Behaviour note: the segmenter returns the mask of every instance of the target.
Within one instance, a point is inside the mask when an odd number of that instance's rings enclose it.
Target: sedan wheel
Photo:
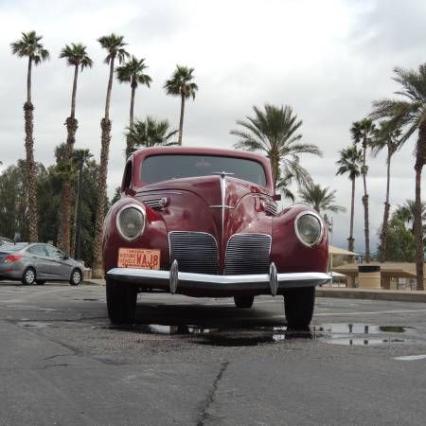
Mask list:
[[[36,273],[34,269],[30,267],[25,270],[23,275],[21,281],[24,285],[29,285],[34,284],[36,277]]]
[[[70,284],[75,286],[80,284],[82,277],[81,271],[77,269],[74,269],[72,273],[70,279]]]

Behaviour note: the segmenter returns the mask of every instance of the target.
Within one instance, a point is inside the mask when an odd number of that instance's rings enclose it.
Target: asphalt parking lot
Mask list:
[[[423,425],[426,417],[426,304],[418,303],[318,298],[315,315],[310,332],[287,332],[285,325],[281,298],[259,297],[251,310],[236,309],[231,299],[198,299],[151,293],[139,298],[136,325],[123,329],[110,327],[106,313],[104,287],[92,285],[71,286],[64,284],[47,284],[43,286],[24,286],[0,281],[0,425],[152,425],[191,424],[262,425],[311,425],[374,424]]]

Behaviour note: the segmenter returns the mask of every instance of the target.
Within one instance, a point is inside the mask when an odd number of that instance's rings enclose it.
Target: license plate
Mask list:
[[[121,248],[120,247],[118,255],[118,267],[125,268],[157,269],[161,268],[160,267],[160,250],[143,249]]]

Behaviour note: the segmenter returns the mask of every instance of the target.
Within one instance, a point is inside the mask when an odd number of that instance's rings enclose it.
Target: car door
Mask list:
[[[53,279],[62,280],[67,280],[70,278],[71,272],[72,267],[68,263],[65,258],[65,253],[55,247],[50,245],[51,244],[46,244],[45,247],[48,253],[49,257],[49,268]]]
[[[30,264],[34,267],[36,271],[36,275],[37,279],[47,279],[51,278],[49,270],[49,262],[48,253],[45,248],[43,244],[34,244],[29,247],[26,251],[26,255]]]

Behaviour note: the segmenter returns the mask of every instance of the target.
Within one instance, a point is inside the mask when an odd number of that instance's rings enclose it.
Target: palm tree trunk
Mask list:
[[[367,175],[366,156],[366,145],[363,148],[363,161],[362,172],[363,180],[364,194],[362,198],[362,202],[364,207],[364,223],[365,245],[365,262],[368,263],[370,262],[370,258],[369,235],[369,208],[367,188],[366,173]]]
[[[274,189],[274,193],[275,193],[277,182],[279,178],[279,154],[276,152],[271,150],[270,157],[270,159],[272,174]]]
[[[424,275],[423,271],[424,263],[424,251],[423,238],[422,215],[421,188],[421,177],[422,169],[426,159],[426,121],[420,124],[419,133],[417,144],[415,170],[415,211],[414,224],[416,247],[416,266],[417,286],[417,290],[424,290],[424,281],[423,283]]]
[[[113,78],[114,70],[114,56],[110,63],[110,72],[106,99],[105,116],[101,121],[101,153],[99,175],[99,187],[96,214],[94,246],[93,253],[93,274],[94,278],[103,278],[102,246],[102,238],[103,224],[105,215],[107,195],[107,179],[108,165],[109,147],[111,139],[111,122],[109,119],[109,112]]]
[[[348,241],[348,251],[349,251],[353,252],[354,248],[353,228],[354,220],[354,212],[355,192],[355,178],[353,178],[352,181],[351,205],[350,222],[350,229]]]
[[[178,145],[182,145],[183,126],[184,118],[185,97],[182,93],[181,98],[181,102],[180,119],[179,126]]]
[[[75,118],[76,98],[79,65],[75,65],[71,102],[71,115],[66,119],[67,137],[65,159],[67,173],[63,185],[61,199],[60,225],[58,231],[58,245],[64,252],[69,254],[71,251],[71,226],[72,182],[72,155],[75,142],[75,135],[78,128],[78,122]]]
[[[33,242],[38,240],[38,220],[37,197],[37,188],[36,177],[37,179],[36,166],[34,160],[33,120],[33,112],[34,108],[31,99],[31,83],[32,63],[32,59],[30,56],[28,61],[27,82],[27,100],[24,105],[25,133],[26,164],[27,182],[27,203],[28,219],[29,241]]]
[[[133,84],[131,86],[131,94],[130,109],[129,128],[132,128],[134,123],[134,109],[136,86],[137,85]],[[127,158],[133,150],[133,147],[130,141],[130,139],[127,135],[126,145],[126,149],[125,156],[126,156],[125,160],[127,161]]]
[[[110,104],[112,89],[114,71],[114,67],[115,57],[112,57],[110,61],[110,71],[108,84],[107,91],[105,109],[105,115],[104,119],[109,122],[109,116]]]
[[[389,197],[390,191],[390,171],[391,157],[392,155],[388,146],[387,169],[387,177],[386,194],[384,206],[384,212],[382,228],[381,235],[381,261],[383,262],[388,259],[387,247],[388,233],[388,228],[390,209]]]
[[[129,126],[132,127],[134,123],[134,109],[135,99],[136,85],[132,84],[131,89],[131,96],[130,109],[130,113]]]

